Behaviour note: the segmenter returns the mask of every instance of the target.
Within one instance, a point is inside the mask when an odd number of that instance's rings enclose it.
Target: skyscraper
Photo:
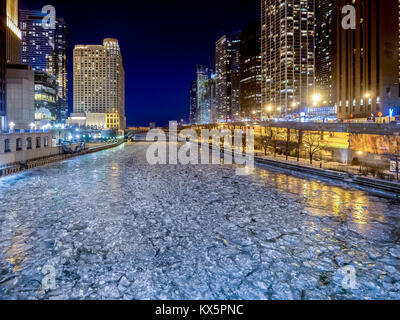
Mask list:
[[[6,70],[7,66],[6,51],[6,31],[7,27],[6,20],[6,0],[0,0],[0,132],[6,129]]]
[[[198,123],[197,110],[197,80],[193,80],[191,83],[190,90],[190,111],[189,120],[190,124],[194,124]]]
[[[337,16],[337,0],[315,0],[315,13],[316,25],[315,29],[316,41],[316,57],[315,61],[316,83],[316,93],[321,96],[321,100],[314,110],[316,114],[323,115],[336,114],[336,59],[337,41],[336,43],[338,21]],[[319,110],[322,112],[317,112]]]
[[[57,88],[57,112],[56,117],[57,121],[64,123],[67,118],[68,110],[68,92],[67,51],[68,47],[67,34],[67,27],[64,19],[60,18],[56,21],[55,32],[55,47],[53,51],[47,57],[47,72],[56,78]]]
[[[216,43],[215,57],[216,63],[216,85],[217,121],[230,121],[239,116],[240,108],[240,33],[236,33],[230,36],[225,35],[220,38]]]
[[[74,113],[97,113],[106,114],[110,128],[125,129],[126,125],[125,110],[125,77],[121,52],[117,39],[105,39],[102,45],[77,45],[74,49]]]
[[[231,114],[230,96],[229,94],[231,85],[230,80],[229,72],[230,68],[229,62],[228,51],[229,42],[228,38],[224,34],[216,43],[215,57],[216,65],[217,106],[217,121],[225,121],[229,119]]]
[[[210,70],[210,77],[207,83],[207,87],[210,103],[210,123],[216,123],[217,121],[217,100],[216,79],[216,74],[212,71],[214,70]]]
[[[7,42],[6,46],[7,56],[7,63],[14,64],[20,64],[21,62],[22,43],[21,42],[21,32],[18,26],[18,0],[7,0],[7,30],[6,34]]]
[[[47,29],[43,28],[42,21],[46,14],[38,10],[20,10],[20,25],[22,32],[22,62],[31,65],[33,70],[47,72],[51,75],[56,77],[58,86],[57,90],[58,94],[57,105],[57,122],[65,122],[67,116],[68,106],[67,64],[67,27],[63,18],[57,18],[54,29],[51,28]]]
[[[315,75],[314,68],[315,62],[314,45],[314,0],[289,0],[285,1],[277,0],[262,0],[262,73],[263,77],[262,88],[262,101],[265,118],[270,114],[284,115],[301,112],[311,105],[311,98],[315,88]]]
[[[235,32],[237,33],[232,34],[230,38],[231,46],[231,94],[231,119],[235,121],[240,120],[240,79],[241,81],[240,74],[240,46],[241,42],[240,39],[240,32]]]
[[[337,53],[338,58],[337,67],[337,87],[338,93],[337,102],[339,119],[363,118],[376,118],[381,114],[388,117],[391,109],[398,114],[400,110],[400,95],[399,88],[400,66],[399,61],[400,55],[399,42],[400,38],[399,27],[399,0],[388,0],[382,1],[376,0],[349,2],[351,1],[339,0],[338,5],[338,15],[341,16],[340,10],[344,5],[351,4],[356,8],[356,24],[355,29],[344,29],[339,23],[336,30],[338,38]]]
[[[261,86],[262,82],[261,65],[261,27],[259,22],[254,22],[242,31],[241,35],[240,56],[240,82],[240,108],[241,110],[240,115],[242,119],[260,119],[262,115],[261,102]]]
[[[197,66],[196,70],[197,88],[197,103],[198,119],[198,123],[202,124],[206,124],[211,122],[211,112],[210,97],[210,93],[208,85],[209,77],[209,69],[203,66]]]

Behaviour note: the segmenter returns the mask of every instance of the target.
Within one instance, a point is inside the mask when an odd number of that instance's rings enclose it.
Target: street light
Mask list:
[[[271,105],[267,105],[269,106],[266,106],[266,112],[268,115],[268,119],[270,119],[270,114],[272,110],[273,109]]]
[[[357,155],[361,157],[362,155],[363,157],[363,151],[359,151],[358,150]],[[359,159],[360,167],[360,174],[362,171],[362,164],[361,159]]]
[[[368,99],[372,98],[373,94],[370,92],[366,92],[364,95],[365,98]]]
[[[35,125],[34,123],[31,123],[30,126],[32,133],[34,131]]]
[[[322,96],[320,94],[316,93],[314,93],[312,97],[312,100],[315,106],[317,106],[320,101],[322,100]]]
[[[14,131],[15,123],[12,122],[8,125],[10,126],[10,130],[13,132]]]

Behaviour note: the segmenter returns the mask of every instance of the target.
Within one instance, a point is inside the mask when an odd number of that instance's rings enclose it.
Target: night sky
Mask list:
[[[77,44],[102,44],[104,38],[118,38],[121,47],[126,75],[126,113],[128,126],[148,125],[151,121],[160,125],[165,125],[170,120],[188,119],[190,82],[195,78],[195,65],[200,64],[213,66],[215,41],[225,32],[237,31],[245,27],[251,22],[260,20],[260,0],[180,0],[158,1],[117,0],[111,1],[75,0],[63,1],[19,0],[21,9],[40,9],[47,4],[53,5],[57,11],[57,16],[65,19],[69,29],[69,52],[68,61],[69,83],[69,108],[71,113],[73,106],[73,64],[73,47]]]

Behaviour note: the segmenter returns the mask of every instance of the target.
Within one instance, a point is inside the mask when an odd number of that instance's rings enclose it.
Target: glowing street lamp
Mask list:
[[[365,98],[368,99],[372,98],[373,94],[370,92],[366,92],[364,95]]]
[[[11,122],[12,123],[9,123],[10,130],[13,131],[14,131],[15,123]]]
[[[359,151],[358,150],[357,155],[361,157],[361,155],[362,157],[364,153],[363,152],[363,151]],[[360,173],[362,170],[362,163],[360,159],[359,158],[360,168]]]
[[[268,119],[270,119],[271,113],[273,109],[274,108],[270,105],[267,105],[265,108],[266,112],[268,115]]]
[[[312,100],[315,106],[319,104],[318,103],[322,100],[322,96],[320,94],[316,93],[314,93],[312,97]]]
[[[33,132],[35,128],[35,124],[33,123],[31,123],[30,126],[32,132]]]

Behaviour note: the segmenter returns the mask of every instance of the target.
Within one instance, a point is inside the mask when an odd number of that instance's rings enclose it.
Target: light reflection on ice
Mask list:
[[[137,144],[73,159],[9,177],[0,180],[0,298],[114,299],[287,299],[400,298],[400,257],[399,204],[372,196],[364,192],[321,182],[293,177],[281,173],[256,169],[252,176],[238,177],[231,166],[149,166],[145,161],[146,144]],[[41,291],[42,267],[49,264],[55,266],[57,274],[57,289],[46,293]],[[350,291],[342,289],[340,268],[347,265],[355,266],[357,273],[357,290]]]

